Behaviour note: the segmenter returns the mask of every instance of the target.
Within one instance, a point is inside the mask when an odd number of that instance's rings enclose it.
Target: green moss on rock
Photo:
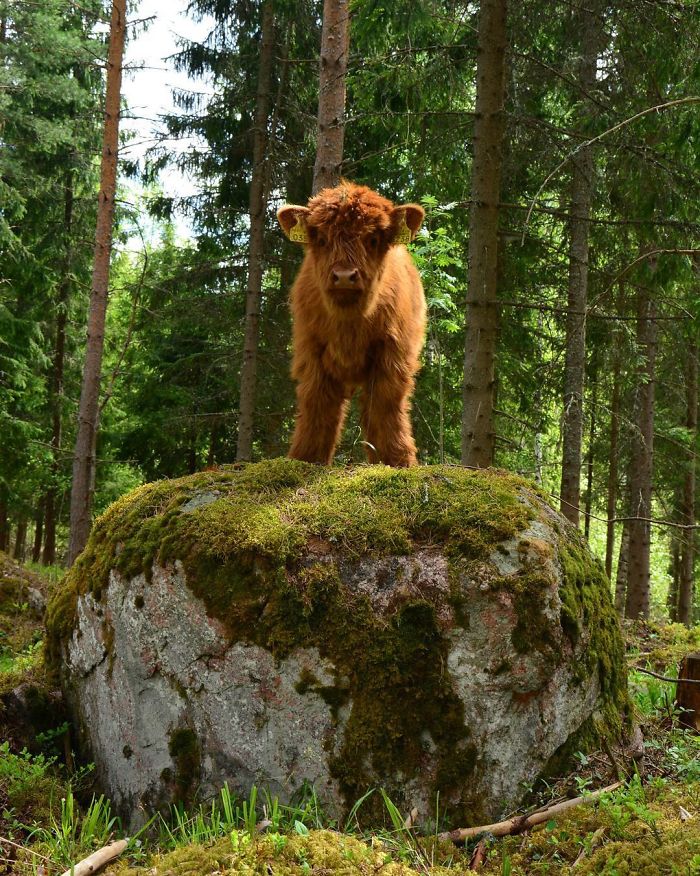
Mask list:
[[[175,764],[174,782],[175,786],[175,802],[189,803],[193,800],[199,782],[201,763],[201,753],[199,741],[194,731],[187,727],[181,727],[172,731],[169,738],[169,753]]]
[[[314,648],[336,668],[336,683],[328,686],[309,676],[299,678],[298,689],[316,690],[337,714],[351,701],[343,742],[331,757],[331,768],[350,804],[366,790],[374,775],[417,775],[428,751],[438,764],[435,788],[458,799],[472,776],[477,755],[465,722],[463,705],[446,670],[448,639],[437,621],[435,595],[408,595],[388,612],[377,612],[364,592],[342,583],[336,558],[406,554],[434,544],[449,558],[456,624],[469,622],[455,583],[464,570],[486,562],[499,545],[523,532],[543,508],[534,488],[516,476],[495,470],[477,471],[441,466],[397,470],[376,465],[350,470],[324,468],[289,460],[270,460],[143,486],[115,503],[96,521],[90,540],[48,608],[48,655],[58,665],[62,646],[73,631],[78,595],[90,593],[99,600],[112,570],[128,578],[143,574],[148,581],[154,564],[182,563],[190,589],[225,626],[232,641],[251,642],[282,658],[299,648]],[[581,543],[567,529],[559,547],[564,574],[562,628],[574,644],[581,624],[590,628],[592,637],[581,672],[598,672],[608,702],[607,726],[619,729],[626,704],[621,644],[604,577]],[[551,581],[535,568],[504,579],[497,586],[510,588],[519,620],[512,641],[517,652],[538,649],[553,663],[561,655],[544,612],[544,600]],[[478,819],[478,808],[454,815]]]

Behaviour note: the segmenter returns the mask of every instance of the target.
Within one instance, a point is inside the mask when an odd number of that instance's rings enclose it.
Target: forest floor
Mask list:
[[[190,812],[174,808],[168,817],[157,816],[140,836],[132,837],[121,859],[103,872],[160,876],[208,876],[212,874],[255,874],[277,876],[455,874],[479,871],[485,874],[673,874],[700,876],[700,736],[682,729],[674,702],[675,686],[637,671],[635,665],[672,676],[682,655],[700,649],[700,626],[690,631],[678,625],[646,625],[627,628],[630,689],[644,741],[635,752],[606,745],[605,750],[578,754],[571,773],[530,790],[524,813],[621,781],[621,787],[550,819],[528,833],[498,839],[488,835],[459,847],[437,836],[416,831],[387,799],[387,829],[370,832],[361,829],[361,805],[343,826],[327,820],[312,792],[294,806],[282,806],[254,790],[248,800],[237,800],[224,788],[220,798]],[[0,553],[0,742],[0,874],[59,874],[123,832],[106,799],[92,794],[90,766],[74,763],[68,725],[55,692],[50,691],[43,668],[41,602],[57,577],[18,567]]]

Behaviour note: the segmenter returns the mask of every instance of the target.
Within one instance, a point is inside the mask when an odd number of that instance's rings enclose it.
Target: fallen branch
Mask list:
[[[598,790],[572,799],[566,800],[529,815],[516,816],[501,822],[469,828],[460,828],[441,834],[439,838],[449,840],[455,843],[461,843],[480,834],[486,833],[499,837],[518,834],[529,830],[536,825],[547,822],[553,817],[579,805],[592,802],[603,794],[613,791],[621,786],[623,782],[617,782]]]
[[[700,684],[700,679],[683,678],[677,677],[676,678],[664,676],[655,672],[632,664],[631,669],[653,677],[657,679],[665,682],[677,684],[681,682],[684,684]]]
[[[70,869],[61,875],[64,876],[88,876],[97,872],[106,865],[120,856],[128,846],[128,840],[118,840],[107,845],[76,864]]]

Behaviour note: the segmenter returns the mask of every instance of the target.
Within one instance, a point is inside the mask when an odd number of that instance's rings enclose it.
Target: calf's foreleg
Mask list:
[[[297,386],[297,409],[295,429],[289,453],[290,458],[321,464],[331,464],[336,446],[345,417],[347,406],[344,386],[333,379],[323,372],[320,365],[304,369],[304,373]]]

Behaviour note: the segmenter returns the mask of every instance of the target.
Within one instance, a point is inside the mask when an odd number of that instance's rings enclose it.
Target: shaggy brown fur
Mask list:
[[[344,182],[336,188],[323,190],[304,207],[286,205],[277,212],[285,234],[305,244],[306,256],[291,292],[294,349],[292,375],[298,383],[296,426],[289,457],[329,465],[341,431],[349,400],[356,389],[361,388],[361,422],[370,461],[396,466],[411,466],[417,461],[409,414],[411,396],[425,334],[425,300],[419,274],[407,250],[396,238],[416,235],[425,214],[420,205],[396,205],[368,188]]]

